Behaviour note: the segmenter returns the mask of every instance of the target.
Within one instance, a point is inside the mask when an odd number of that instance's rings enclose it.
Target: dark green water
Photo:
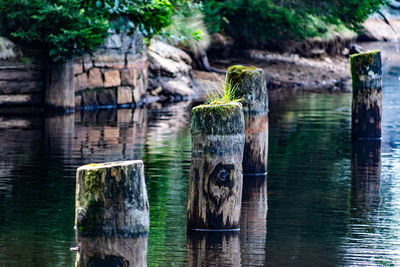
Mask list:
[[[244,185],[241,230],[237,235],[209,234],[205,236],[187,236],[186,227],[187,184],[190,166],[189,104],[181,103],[177,105],[152,109],[89,112],[57,118],[0,116],[0,266],[74,266],[75,254],[68,249],[74,245],[74,207],[75,171],[78,166],[88,163],[133,159],[143,159],[151,209],[151,230],[148,241],[147,266],[328,266],[341,265],[395,266],[400,264],[400,95],[398,91],[400,70],[388,59],[385,66],[382,156],[373,158],[367,167],[352,169],[352,147],[350,139],[350,116],[351,94],[289,94],[280,101],[271,103],[268,177],[247,180]]]

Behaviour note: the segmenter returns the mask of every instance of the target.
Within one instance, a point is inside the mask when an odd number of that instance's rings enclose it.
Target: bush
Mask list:
[[[383,0],[328,0],[322,1],[303,0],[204,0],[204,6],[205,20],[210,33],[222,31],[234,38],[236,45],[243,47],[266,46],[281,46],[281,41],[294,40],[302,40],[309,37],[323,36],[329,36],[328,32],[338,27],[356,30],[360,28],[360,25],[370,14],[379,9],[380,5],[386,2]]]
[[[89,0],[0,0],[0,34],[11,39],[22,46],[38,48],[44,51],[46,56],[55,61],[85,52],[92,52],[101,45],[111,29],[121,31],[140,30],[148,39],[169,24],[175,7],[167,0],[119,0],[105,0],[101,1]]]
[[[159,36],[161,40],[165,39],[169,43],[176,46],[182,46],[192,52],[196,56],[207,49],[210,43],[210,38],[204,22],[204,17],[201,9],[201,5],[188,2],[184,2],[177,6],[176,13],[172,17],[172,22],[168,27],[164,28],[162,32]]]

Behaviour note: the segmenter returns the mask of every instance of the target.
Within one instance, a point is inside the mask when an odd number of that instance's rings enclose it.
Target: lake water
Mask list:
[[[190,111],[192,104],[184,102],[167,106],[158,105],[151,109],[121,110],[103,110],[58,117],[30,116],[0,116],[0,266],[74,266],[75,254],[68,249],[75,245],[74,215],[75,172],[77,167],[88,163],[135,159],[142,159],[145,164],[145,173],[148,190],[151,216],[151,229],[148,240],[147,266],[326,266],[343,265],[394,266],[400,264],[400,95],[399,89],[400,61],[397,57],[398,46],[389,44],[383,46],[384,65],[383,136],[381,143],[352,144],[350,138],[351,94],[287,93],[270,104],[269,149],[268,177],[245,178],[240,233],[188,234],[186,228],[187,193],[191,151],[190,130]]]

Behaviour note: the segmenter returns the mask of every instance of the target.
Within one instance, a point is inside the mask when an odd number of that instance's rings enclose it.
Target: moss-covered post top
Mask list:
[[[141,160],[132,160],[130,161],[121,161],[117,162],[99,163],[93,163],[85,165],[82,166],[77,169],[78,173],[79,171],[88,170],[94,170],[106,168],[121,167],[125,166],[138,165],[143,165],[143,161]]]
[[[262,69],[250,66],[250,67],[239,65],[235,65],[228,68],[226,80],[227,83],[231,83],[232,86],[235,86],[235,98],[242,98],[243,108],[258,112],[268,112],[268,99],[267,84],[264,71]]]
[[[353,89],[377,89],[382,87],[381,82],[382,69],[381,60],[381,51],[377,50],[376,50],[355,54],[350,56],[351,72],[352,75]]]
[[[243,130],[244,124],[244,119],[242,109],[242,104],[235,102],[232,103],[200,105],[192,109],[192,118],[191,131],[192,135],[200,134],[215,135],[234,135],[239,133]]]
[[[131,161],[126,161],[85,165],[78,168],[76,178],[76,200],[75,223],[77,231],[77,236],[86,236],[105,235],[110,236],[115,235],[132,236],[146,234],[149,232],[149,207],[147,193],[144,176],[144,168],[142,160],[133,160]]]

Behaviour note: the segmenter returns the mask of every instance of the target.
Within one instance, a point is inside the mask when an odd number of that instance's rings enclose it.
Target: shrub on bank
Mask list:
[[[23,46],[44,51],[44,56],[48,57],[54,61],[74,55],[78,55],[84,52],[93,52],[106,38],[110,30],[123,31],[131,31],[138,30],[142,32],[146,38],[150,38],[164,27],[170,24],[174,9],[173,4],[167,0],[122,0],[118,1],[112,0],[33,0],[26,1],[15,0],[1,0],[0,5],[0,34]]]
[[[232,37],[237,45],[241,47],[270,46],[280,47],[282,41],[292,40],[296,41],[305,39],[309,37],[329,37],[331,32],[336,31],[358,30],[362,22],[372,13],[378,10],[380,6],[386,2],[386,0],[325,0],[321,1],[301,0],[204,0],[204,8],[205,18],[208,28],[211,33],[218,32],[224,32]]]

